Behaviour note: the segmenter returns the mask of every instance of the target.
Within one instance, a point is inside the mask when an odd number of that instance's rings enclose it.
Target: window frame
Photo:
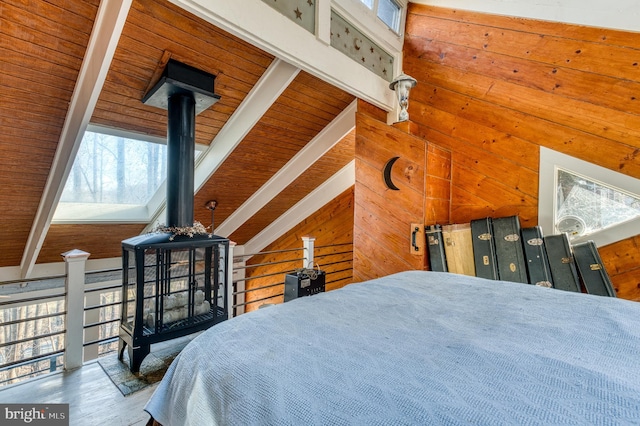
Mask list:
[[[332,0],[332,7],[342,16],[356,26],[363,32],[382,47],[386,46],[388,51],[396,51],[401,52],[403,47],[403,37],[407,11],[408,0],[392,0],[400,7],[400,14],[398,26],[398,32],[391,28],[377,16],[378,4],[379,0],[373,0],[373,8],[371,9],[360,0]]]
[[[406,17],[406,5],[404,6],[396,0],[386,0],[395,5],[398,9],[398,15],[394,18],[396,26],[397,24],[397,29],[390,26],[380,17],[380,0],[374,0],[374,4],[376,16],[378,20],[385,24],[390,30],[399,35],[402,34],[401,22],[403,22],[403,13]]]
[[[640,180],[574,157],[540,146],[538,222],[546,235],[557,234],[556,226],[557,196],[556,198],[558,169],[562,169],[626,192],[640,198],[636,191],[640,186]],[[640,234],[640,217],[582,236],[577,236],[572,239],[572,244],[592,240],[600,247],[620,241]]]

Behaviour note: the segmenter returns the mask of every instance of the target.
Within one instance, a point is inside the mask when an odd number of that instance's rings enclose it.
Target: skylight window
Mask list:
[[[85,133],[52,220],[53,223],[112,222],[148,223],[165,200],[167,152],[166,141],[160,138],[146,136],[90,125]],[[202,150],[202,146],[196,146],[196,159]]]
[[[567,233],[572,242],[594,240],[598,246],[609,244],[640,233],[640,196],[637,192],[640,187],[640,180],[545,148],[540,149],[539,223],[546,234]]]

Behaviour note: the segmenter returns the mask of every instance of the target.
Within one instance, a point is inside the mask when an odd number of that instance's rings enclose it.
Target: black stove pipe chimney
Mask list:
[[[194,224],[194,205],[193,201],[194,191],[195,124],[195,99],[191,93],[178,93],[169,97],[168,102],[167,151],[167,209],[167,227],[188,227]]]
[[[194,218],[194,170],[195,148],[195,116],[208,108],[219,100],[220,96],[214,93],[214,86],[215,76],[169,58],[159,80],[147,94],[141,99],[144,104],[168,110],[167,139],[167,202],[167,227],[188,227],[193,226]]]

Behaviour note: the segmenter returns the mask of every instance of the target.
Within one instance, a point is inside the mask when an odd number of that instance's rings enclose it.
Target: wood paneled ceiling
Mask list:
[[[99,6],[100,0],[3,0],[0,4],[0,154],[0,208],[2,212],[2,236],[0,240],[0,267],[14,267],[21,264],[58,146]],[[196,142],[205,145],[219,143],[216,137],[277,58],[163,0],[133,0],[101,92],[91,116],[90,123],[162,137],[166,136],[166,111],[143,105],[140,100],[156,77],[163,61],[170,57],[216,75],[215,90],[221,101],[196,117]],[[354,96],[300,70],[257,122],[249,128],[195,196],[195,219],[209,226],[212,215],[203,207],[207,200],[214,199],[220,204],[215,212],[216,225],[225,221],[320,133],[354,101]],[[353,134],[343,137],[305,170],[247,220],[233,228],[232,237],[238,244],[243,244],[355,158]],[[60,253],[76,248],[92,253],[91,259],[120,256],[120,241],[142,231],[145,224],[99,224],[51,225],[37,254],[37,263],[60,262]]]

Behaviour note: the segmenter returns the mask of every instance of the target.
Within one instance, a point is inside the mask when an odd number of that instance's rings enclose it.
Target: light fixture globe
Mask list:
[[[417,80],[410,76],[403,73],[401,73],[390,83],[389,88],[395,91],[400,108],[399,117],[399,122],[406,121],[409,119],[408,109],[409,93],[412,88],[417,84]]]

